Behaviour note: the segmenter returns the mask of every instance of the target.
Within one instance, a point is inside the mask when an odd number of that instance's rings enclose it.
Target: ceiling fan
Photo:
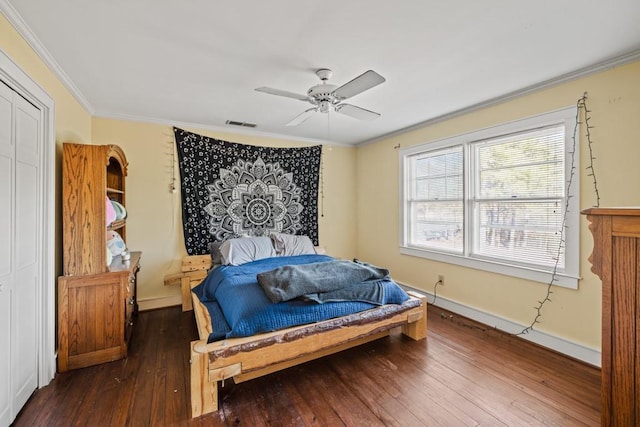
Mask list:
[[[290,121],[286,126],[296,126],[302,123],[316,112],[327,113],[332,110],[360,120],[369,120],[377,118],[380,114],[363,108],[342,102],[344,100],[352,97],[385,82],[385,78],[374,71],[369,70],[350,81],[339,87],[326,82],[332,77],[332,70],[323,68],[317,70],[316,74],[323,83],[311,87],[307,92],[307,96],[287,91],[265,87],[259,87],[254,90],[275,95],[287,97],[311,103],[313,107],[303,112]]]

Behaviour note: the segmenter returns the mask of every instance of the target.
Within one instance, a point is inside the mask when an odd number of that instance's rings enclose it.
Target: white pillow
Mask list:
[[[305,235],[294,235],[282,233],[272,233],[271,236],[276,253],[281,256],[291,256],[311,254],[316,254],[316,251],[309,237]]]
[[[269,237],[245,237],[241,238],[230,239],[224,242],[220,246],[220,251],[222,258],[222,264],[229,265],[240,265],[249,262],[265,258],[273,257],[277,255]]]

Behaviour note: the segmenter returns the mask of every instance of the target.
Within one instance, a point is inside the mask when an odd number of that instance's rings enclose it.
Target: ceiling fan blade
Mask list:
[[[380,116],[379,113],[368,110],[349,104],[339,104],[335,107],[335,111],[357,119],[364,120],[371,120],[376,118]]]
[[[297,126],[307,120],[310,116],[314,114],[317,110],[316,108],[312,108],[305,111],[297,116],[292,120],[288,123],[287,122],[286,126]]]
[[[386,81],[385,78],[374,71],[369,70],[364,73],[336,89],[333,93],[338,99],[347,99],[376,86]]]
[[[282,96],[299,100],[304,101],[310,101],[308,96],[295,93],[287,91],[265,87],[260,87],[255,89],[257,91],[266,93],[274,95]]]

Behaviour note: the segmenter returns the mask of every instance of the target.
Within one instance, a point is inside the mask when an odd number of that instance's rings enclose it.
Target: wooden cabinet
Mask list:
[[[63,276],[58,279],[58,370],[62,372],[115,360],[126,357],[129,339],[132,333],[136,311],[136,275],[139,268],[140,252],[132,252],[130,260],[124,261],[118,256],[112,263],[108,272],[91,275]]]
[[[585,210],[594,241],[594,249],[589,259],[592,264],[592,271],[599,276],[602,282],[602,426],[640,426],[640,333],[638,329],[640,325],[640,209],[622,208],[594,208]]]
[[[62,207],[63,229],[63,275],[58,280],[58,370],[64,371],[114,360],[125,357],[137,310],[137,273],[140,267],[141,252],[130,252],[130,260],[116,255],[108,265],[107,250],[107,231],[115,229],[126,243],[126,218],[112,222],[107,228],[106,197],[125,206],[127,162],[123,151],[116,145],[89,145],[64,143],[63,148]]]

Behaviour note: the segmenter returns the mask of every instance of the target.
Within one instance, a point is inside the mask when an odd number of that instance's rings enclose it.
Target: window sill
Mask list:
[[[480,259],[464,257],[464,256],[404,246],[400,246],[400,252],[401,254],[433,260],[500,274],[538,282],[548,284],[552,279],[552,274],[546,271],[529,268]],[[578,289],[578,285],[579,277],[562,272],[563,273],[556,273],[553,284],[559,286],[571,289]]]

